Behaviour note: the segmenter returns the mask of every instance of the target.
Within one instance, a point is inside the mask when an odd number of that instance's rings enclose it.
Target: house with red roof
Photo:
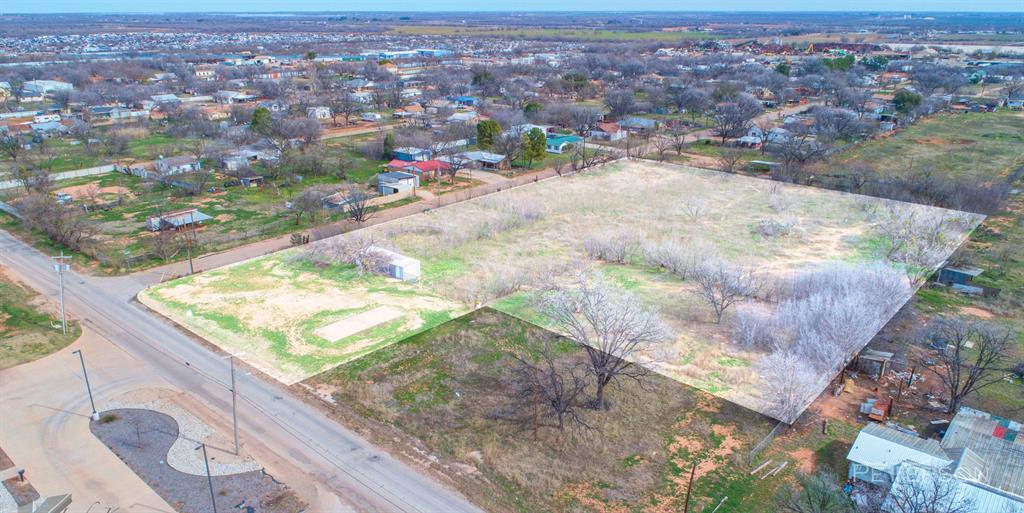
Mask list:
[[[387,164],[388,171],[397,171],[409,173],[417,176],[422,182],[431,179],[435,179],[446,172],[450,171],[451,167],[448,163],[438,160],[413,161],[413,162],[395,159]]]

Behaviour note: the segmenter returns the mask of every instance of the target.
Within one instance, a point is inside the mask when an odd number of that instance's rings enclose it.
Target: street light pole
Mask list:
[[[70,260],[72,256],[65,256],[62,249],[60,256],[56,256],[52,257],[58,262],[54,266],[54,271],[58,273],[59,277],[59,292],[62,330],[63,334],[67,336],[67,325],[65,311],[63,276],[64,271],[70,270],[70,265],[64,263],[65,259]]]
[[[209,461],[207,456],[206,445],[205,443],[200,443],[200,447],[196,447],[196,450],[202,449],[206,471],[207,475],[212,507],[213,507],[213,513],[217,513],[214,490],[212,482],[212,477],[210,472]]]
[[[91,416],[94,421],[99,421],[99,415],[96,409],[86,368],[84,361],[84,357],[81,350],[74,350],[73,353],[78,355],[87,387],[87,390],[92,410],[92,414]]]

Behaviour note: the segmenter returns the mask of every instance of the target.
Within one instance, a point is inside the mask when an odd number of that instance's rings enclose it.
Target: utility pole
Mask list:
[[[67,324],[66,320],[64,296],[63,277],[64,272],[70,270],[70,264],[66,264],[64,260],[70,260],[73,256],[65,256],[62,249],[60,256],[55,256],[51,257],[58,262],[54,264],[54,271],[58,273],[59,279],[59,291],[62,331],[64,335],[67,335]]]
[[[246,353],[236,353],[222,357],[229,359],[230,363],[231,390],[232,394],[232,415],[233,429],[234,451],[235,456],[239,454],[239,450],[237,418],[237,410],[236,412],[237,399],[235,371],[235,367],[234,363],[235,357],[243,356]]]
[[[190,275],[194,273],[193,261],[191,249],[192,243],[195,236],[195,225],[193,212],[189,211],[190,223],[190,228],[191,236],[186,235],[186,244],[189,262],[189,273]]]
[[[93,395],[91,391],[91,387],[84,362],[84,357],[81,351],[77,349],[72,352],[78,355],[87,387],[87,390],[92,410],[91,418],[95,421],[99,421],[99,415],[95,406]]]
[[[690,497],[694,480],[697,463],[695,460],[692,465],[687,490],[684,507],[684,513],[689,513]]]
[[[209,461],[207,455],[206,447],[205,443],[200,443],[200,447],[196,447],[196,450],[202,449],[206,471],[207,475],[212,507],[213,507],[213,513],[217,513],[214,491],[212,481],[212,477],[210,472]]]

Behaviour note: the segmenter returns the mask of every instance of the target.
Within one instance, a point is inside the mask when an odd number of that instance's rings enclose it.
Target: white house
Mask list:
[[[201,165],[199,160],[190,156],[181,156],[165,158],[161,156],[154,163],[155,169],[164,175],[172,175],[193,172],[201,169]]]
[[[73,84],[65,82],[53,80],[31,80],[23,83],[22,90],[42,96],[50,95],[62,92],[71,92],[74,88]]]

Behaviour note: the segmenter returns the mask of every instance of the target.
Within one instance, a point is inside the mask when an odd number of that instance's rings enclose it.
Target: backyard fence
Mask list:
[[[94,167],[55,173],[50,174],[51,181],[58,181],[81,177],[97,175],[109,173],[116,170],[117,166],[113,164],[109,164]],[[21,186],[21,182],[17,180],[0,181],[0,190],[16,188]]]

